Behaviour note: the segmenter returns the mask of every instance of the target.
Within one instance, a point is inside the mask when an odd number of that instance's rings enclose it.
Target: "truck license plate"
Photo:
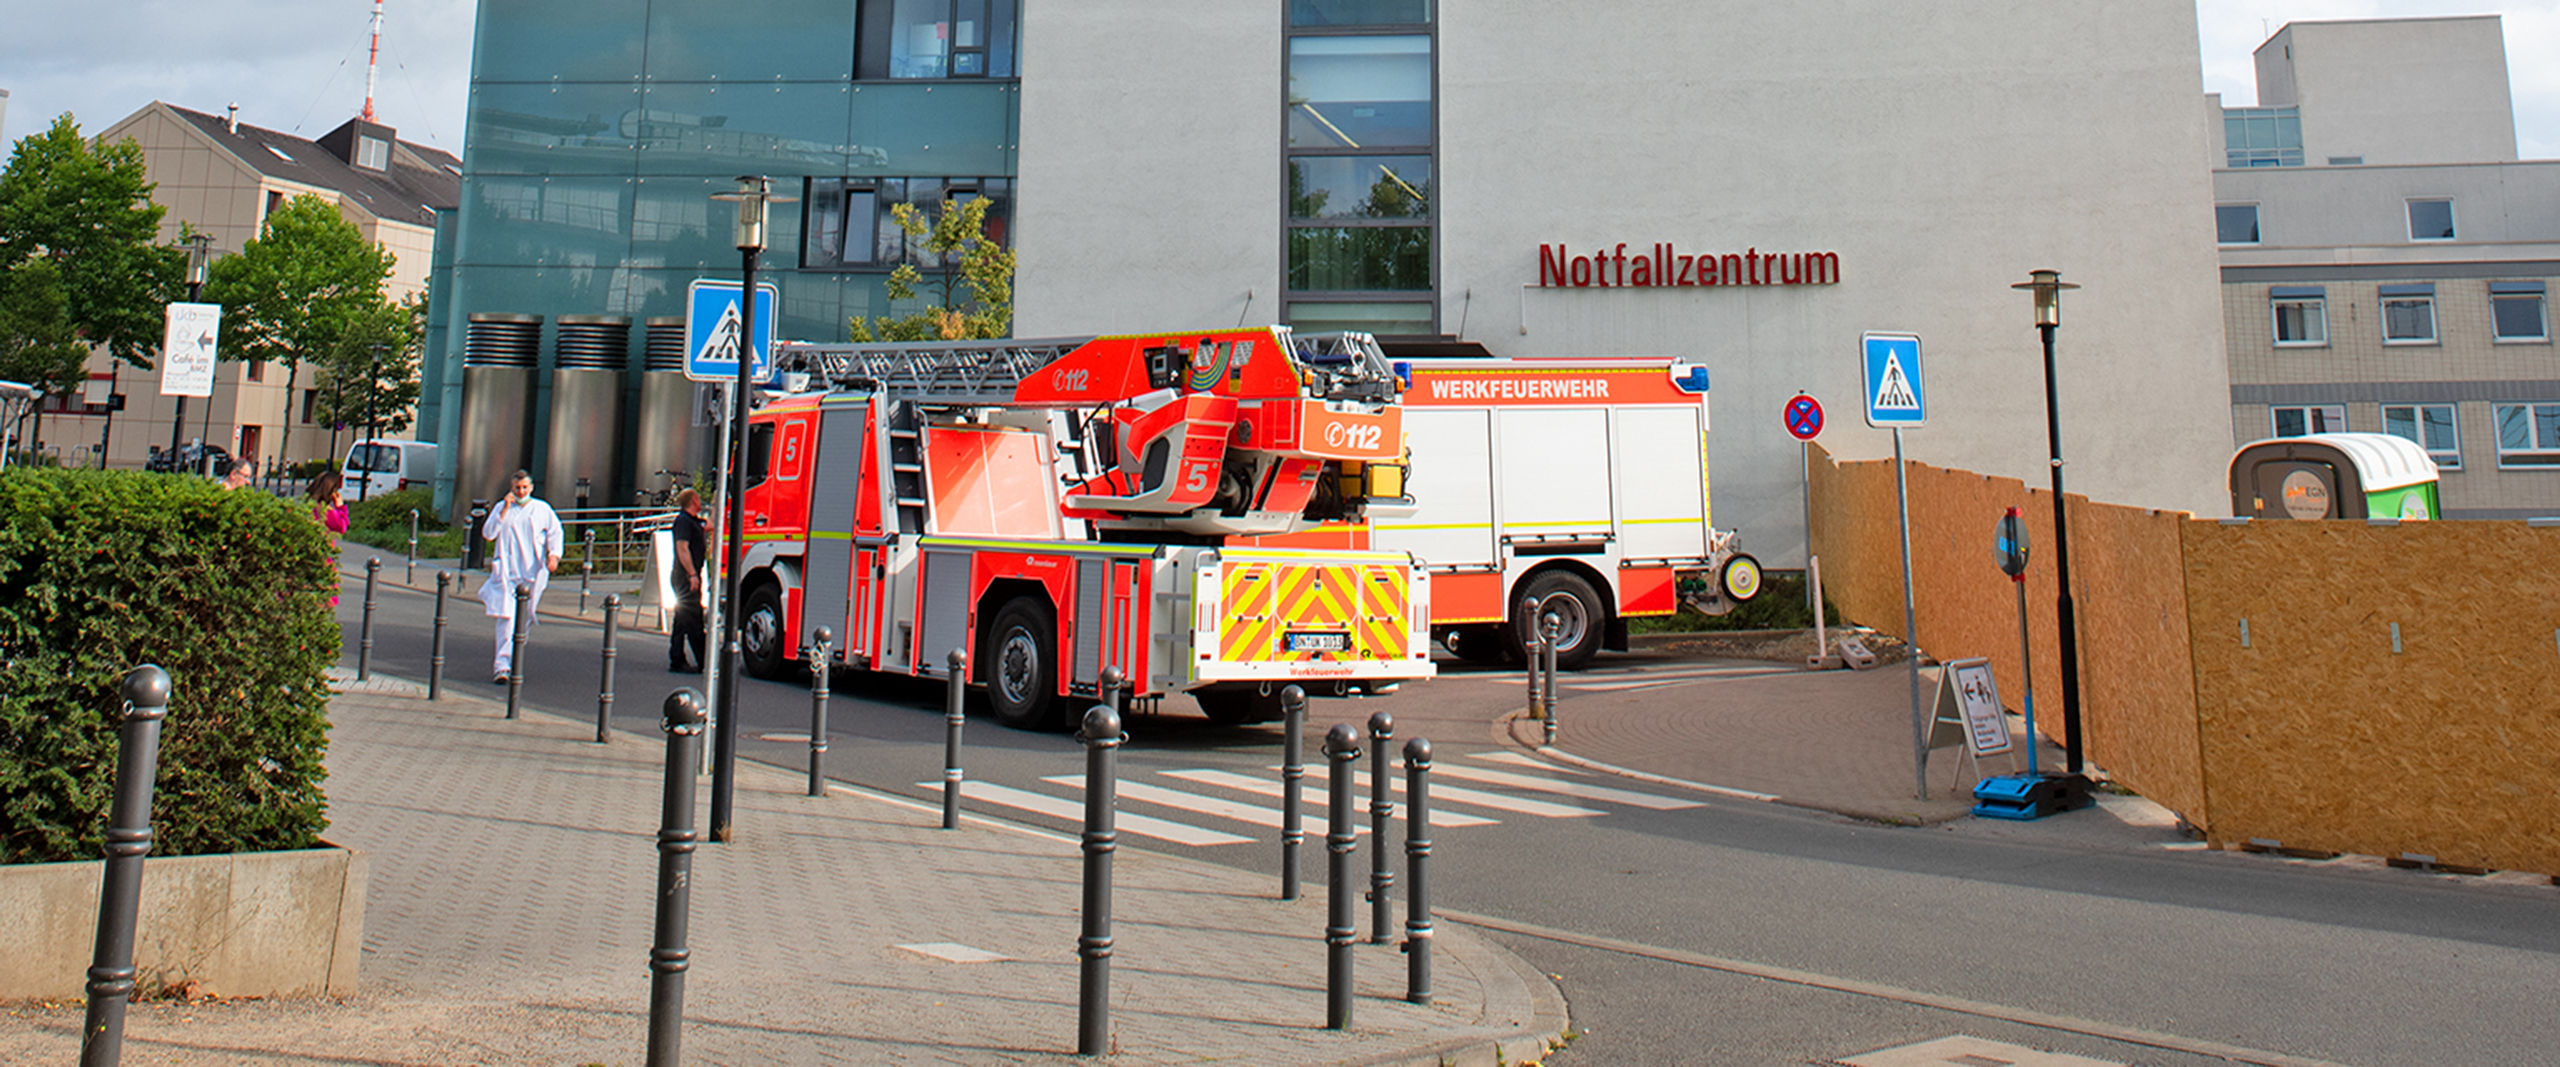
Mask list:
[[[1285,648],[1291,652],[1344,652],[1348,645],[1348,634],[1339,632],[1293,632],[1285,636]]]

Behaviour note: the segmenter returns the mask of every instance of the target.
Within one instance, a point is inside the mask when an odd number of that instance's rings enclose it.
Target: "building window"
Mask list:
[[[2415,241],[2451,241],[2456,237],[2452,199],[2412,199],[2407,202],[2410,240]]]
[[[1286,320],[1305,330],[1355,329],[1398,336],[1436,333],[1436,165],[1435,160],[1436,66],[1428,0],[1289,0],[1284,129]]]
[[[2490,282],[2490,296],[2495,340],[2501,343],[2547,342],[2549,338],[2544,301],[2546,283],[2538,281],[2525,282]]]
[[[2461,465],[2454,404],[2431,405],[2384,405],[2381,409],[2385,432],[2418,443],[2442,469],[2459,469]]]
[[[2503,468],[2543,468],[2560,467],[2560,403],[2515,403],[2494,405],[2493,409],[2499,452],[2499,465]]]
[[[2271,409],[2273,437],[2297,437],[2309,434],[2347,432],[2345,405],[2276,406]]]
[[[2270,296],[2274,343],[2280,347],[2314,347],[2327,345],[2324,287],[2279,287],[2271,287]]]
[[[389,170],[390,146],[388,141],[380,138],[361,136],[357,138],[356,166],[379,171]]]
[[[2234,169],[2281,166],[2304,166],[2303,146],[2298,107],[2224,108],[2227,166]]]
[[[889,270],[903,263],[927,269],[959,263],[956,252],[943,264],[928,262],[924,250],[911,244],[892,213],[898,204],[913,203],[930,224],[945,203],[960,205],[981,197],[989,198],[983,233],[1000,247],[1009,245],[1010,206],[1015,182],[1009,178],[910,178],[843,178],[809,179],[804,185],[802,268],[808,270]]]
[[[263,382],[264,361],[251,361],[244,366],[243,380],[247,382]]]
[[[2335,156],[2327,157],[2327,163],[2332,166],[2359,166],[2364,164],[2364,157],[2359,155],[2351,156]]]
[[[862,79],[1011,78],[1017,76],[1017,0],[861,0],[856,70]]]
[[[2258,204],[2224,204],[2215,207],[2218,243],[2227,245],[2260,243]]]
[[[318,389],[304,389],[301,402],[299,420],[306,425],[314,422]]]
[[[2434,344],[2438,340],[2433,301],[2433,283],[2382,285],[2379,291],[2385,344]]]

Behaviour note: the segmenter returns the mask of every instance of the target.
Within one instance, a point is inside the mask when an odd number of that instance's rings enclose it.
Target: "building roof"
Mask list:
[[[354,118],[315,141],[243,123],[233,127],[224,117],[164,104],[170,111],[192,123],[202,135],[267,177],[338,191],[377,217],[433,228],[436,210],[458,207],[461,183],[459,158],[446,152],[398,139],[392,128]],[[367,135],[390,143],[385,169],[356,165],[358,142]]]

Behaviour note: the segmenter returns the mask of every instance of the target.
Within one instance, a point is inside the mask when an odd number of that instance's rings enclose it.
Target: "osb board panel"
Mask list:
[[[2179,580],[2179,529],[2185,515],[2091,503],[2073,496],[2073,573],[2079,620],[2084,755],[2120,782],[2197,822],[2203,818],[2204,792],[2193,717],[2192,672],[2187,662],[2184,599]],[[1989,658],[2008,707],[2023,709],[2017,584],[1998,568],[1994,547],[1996,526],[2008,507],[2020,507],[2028,532],[2030,563],[2025,584],[2039,733],[2059,741],[2064,735],[2051,494],[2008,479],[1911,463],[1908,467],[1917,644],[1936,659]],[[1836,463],[1818,451],[1813,468],[1813,543],[1822,560],[1825,594],[1848,619],[1897,636],[1904,635],[1902,565],[1892,461]]]
[[[2420,854],[2448,864],[2560,874],[2560,616],[2560,531],[2512,522],[2455,522],[2372,525],[2353,522],[2189,523],[2184,538],[2203,755],[2212,816],[2207,833],[2220,841],[2275,840],[2286,846],[2387,855]],[[2400,627],[2401,652],[2391,650],[2392,623]]]

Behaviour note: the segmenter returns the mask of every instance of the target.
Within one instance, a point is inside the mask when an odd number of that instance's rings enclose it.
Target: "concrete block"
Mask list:
[[[135,960],[145,990],[195,980],[204,993],[225,996],[349,995],[356,992],[368,861],[363,853],[329,846],[308,850],[149,858],[145,862]],[[102,861],[0,866],[0,914],[25,917],[0,955],[0,1000],[81,998],[95,943]]]

